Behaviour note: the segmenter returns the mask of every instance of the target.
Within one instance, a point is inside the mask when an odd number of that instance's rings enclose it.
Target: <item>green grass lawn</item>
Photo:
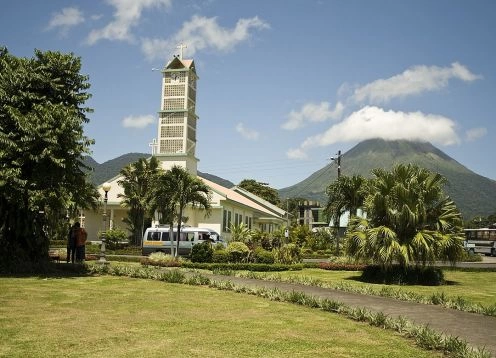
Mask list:
[[[357,281],[361,273],[354,271],[334,271],[318,269],[305,269],[301,271],[289,271],[278,273],[283,277],[297,277],[317,279],[329,284],[334,284],[342,282],[355,286],[370,286],[379,291],[381,288],[386,286],[391,288],[414,292],[422,295],[429,296],[437,292],[443,292],[447,295],[453,297],[460,296],[473,303],[478,303],[484,306],[496,305],[496,272],[469,272],[445,270],[445,278],[450,284],[441,286],[397,285],[392,285],[370,284]]]
[[[0,278],[0,357],[165,357],[405,357],[430,357],[439,355],[418,348],[410,341],[392,332],[349,320],[341,316],[291,304],[271,301],[253,296],[208,288],[120,277],[101,276],[96,277],[48,278]]]

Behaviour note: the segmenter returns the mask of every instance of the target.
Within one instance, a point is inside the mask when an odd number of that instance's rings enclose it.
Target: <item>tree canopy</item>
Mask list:
[[[0,50],[0,258],[22,257],[35,261],[47,256],[48,246],[48,238],[46,232],[47,215],[54,215],[64,219],[67,210],[71,205],[82,208],[94,206],[98,195],[96,189],[89,182],[84,171],[83,155],[90,153],[89,147],[94,142],[84,135],[83,127],[89,120],[86,116],[92,109],[85,107],[85,102],[90,98],[88,76],[80,74],[81,60],[72,54],[64,54],[57,52],[35,50],[34,58],[18,58],[10,54],[5,47]]]
[[[237,186],[248,191],[271,203],[275,205],[280,205],[281,201],[278,193],[276,189],[272,188],[265,183],[259,182],[253,179],[243,179]]]

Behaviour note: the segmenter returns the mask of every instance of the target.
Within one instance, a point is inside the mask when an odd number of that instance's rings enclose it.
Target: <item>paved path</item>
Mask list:
[[[417,324],[427,325],[438,332],[457,337],[466,341],[473,347],[484,348],[496,357],[496,317],[485,316],[446,308],[439,306],[414,303],[384,297],[364,295],[326,288],[289,283],[217,275],[207,275],[215,281],[230,281],[238,285],[254,287],[277,288],[282,291],[300,291],[316,297],[331,299],[352,307],[361,307],[373,312],[382,312],[394,318],[402,316]]]

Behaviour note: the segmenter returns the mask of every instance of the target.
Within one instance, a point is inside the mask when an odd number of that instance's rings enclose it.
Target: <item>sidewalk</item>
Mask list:
[[[269,281],[218,275],[207,275],[214,281],[230,281],[235,284],[250,287],[264,287],[269,289],[276,288],[285,292],[298,291],[317,297],[331,299],[352,307],[361,307],[373,312],[381,312],[395,318],[401,316],[419,325],[426,325],[438,332],[457,337],[466,341],[474,347],[483,348],[496,357],[496,317],[487,316],[444,308],[440,306],[421,304],[397,300],[390,298],[364,295],[325,288],[281,282]]]

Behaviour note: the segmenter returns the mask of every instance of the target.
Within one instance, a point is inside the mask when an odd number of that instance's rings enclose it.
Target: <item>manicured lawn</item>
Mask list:
[[[421,350],[410,341],[400,337],[392,332],[349,320],[341,316],[317,310],[242,294],[199,287],[120,277],[98,277],[48,278],[0,278],[0,357],[46,357],[50,356],[85,357],[286,357],[432,357],[434,353]]]
[[[361,273],[354,271],[333,271],[318,269],[305,269],[301,271],[282,272],[279,274],[283,277],[291,276],[317,279],[330,284],[335,284],[341,282],[352,285],[364,287],[368,285],[379,291],[381,288],[386,286],[391,288],[414,292],[422,295],[429,296],[437,292],[442,292],[451,297],[455,297],[460,296],[471,302],[480,304],[484,306],[496,305],[496,272],[468,272],[444,270],[445,278],[451,284],[440,286],[409,286],[368,284],[357,281]]]

